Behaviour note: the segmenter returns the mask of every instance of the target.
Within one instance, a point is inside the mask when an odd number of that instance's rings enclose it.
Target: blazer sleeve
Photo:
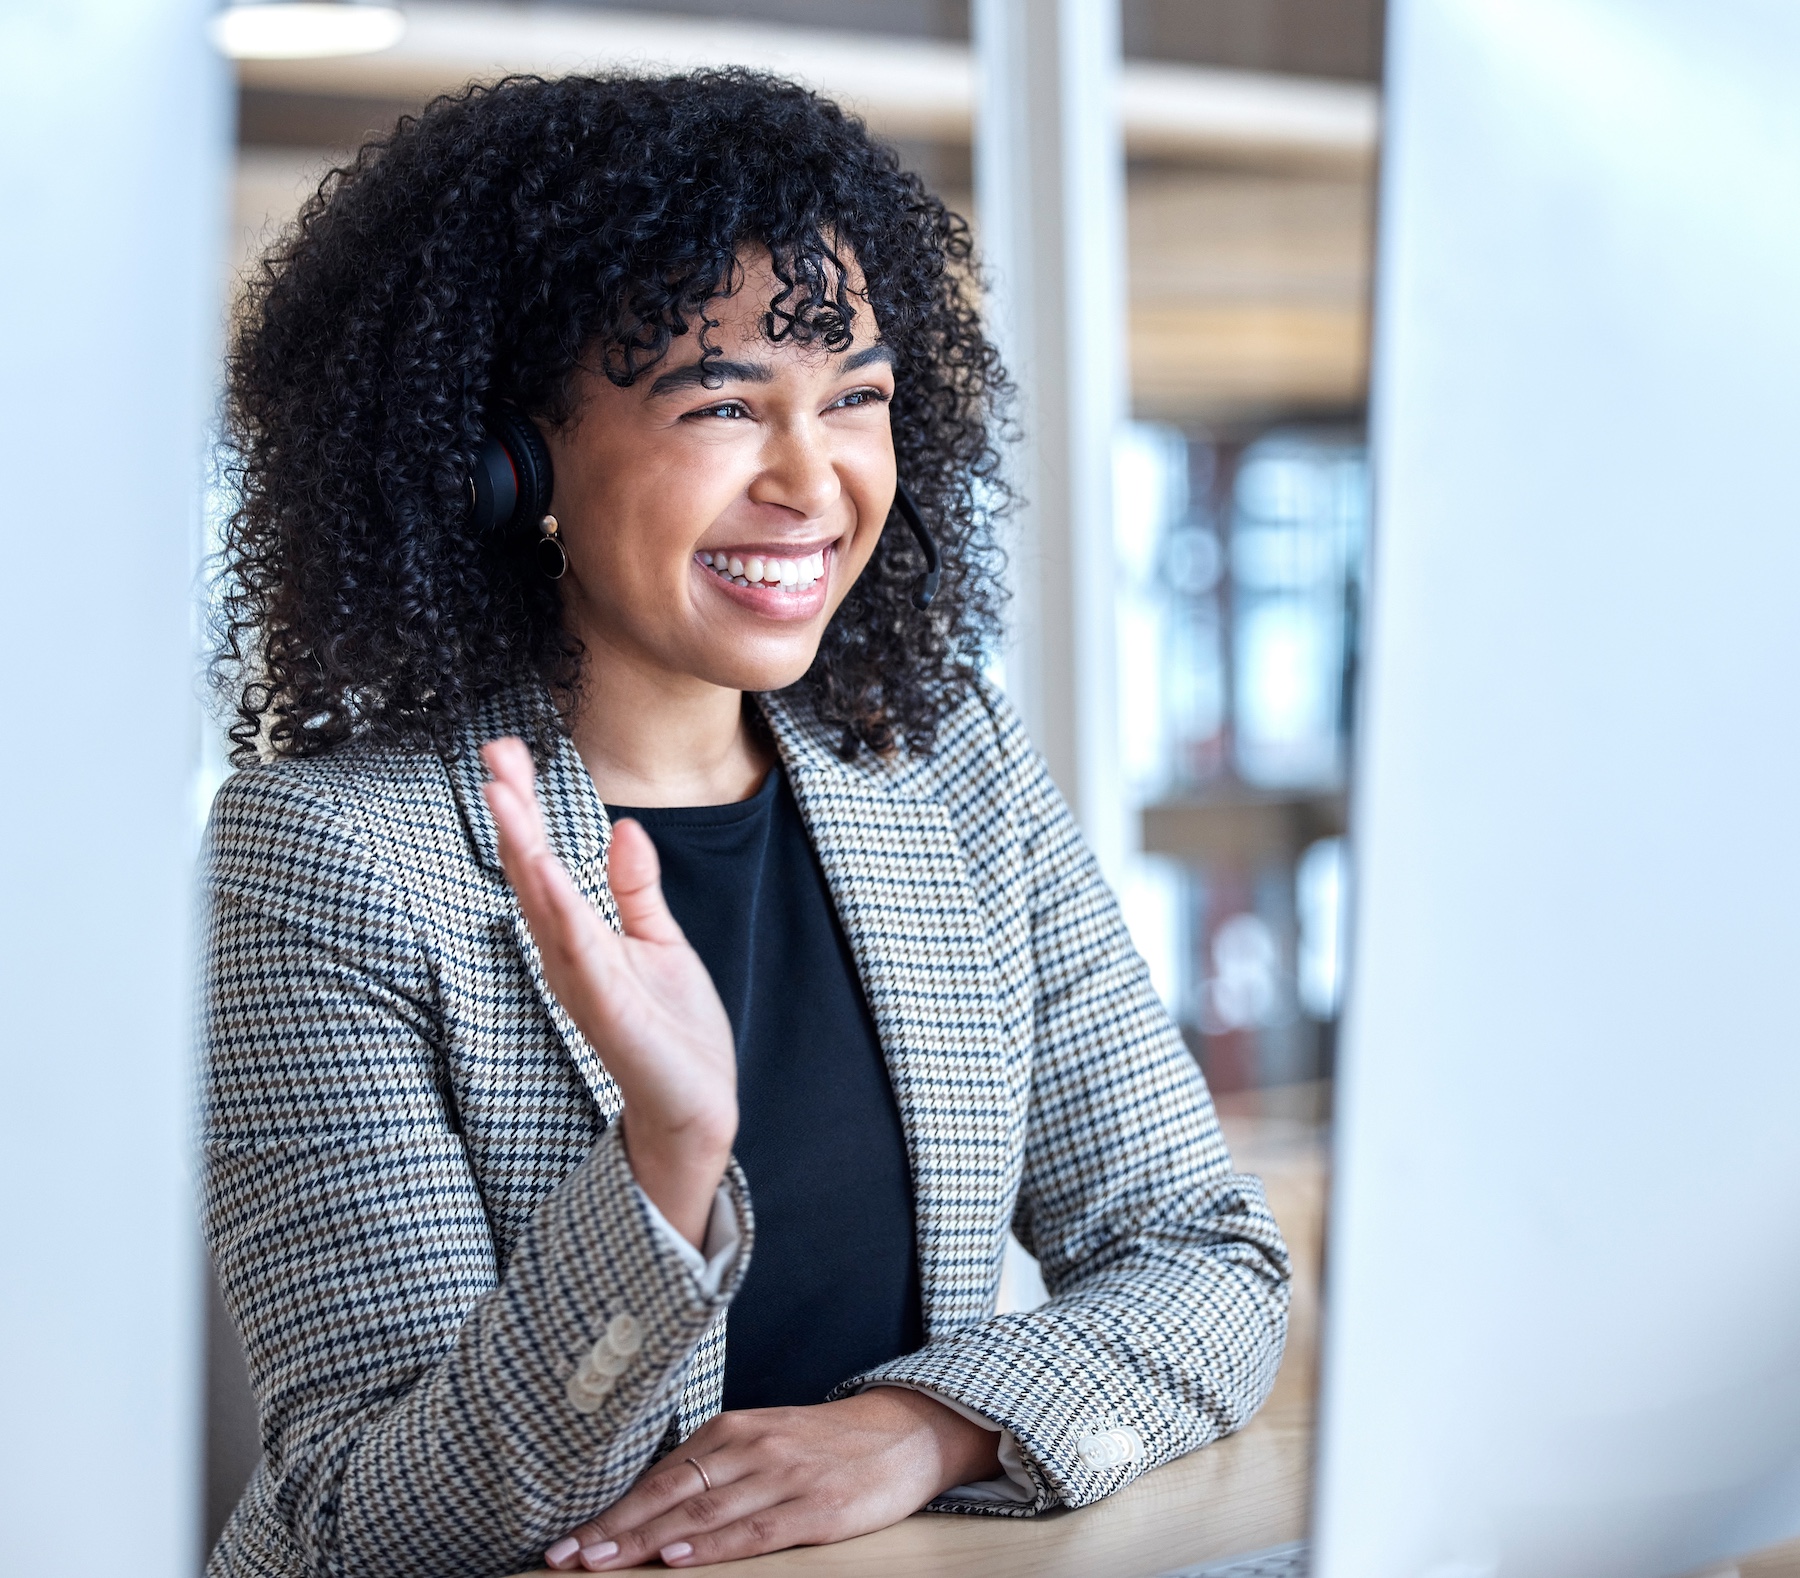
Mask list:
[[[440,1081],[432,966],[395,880],[337,795],[279,769],[251,769],[220,791],[209,830],[201,1126],[206,1231],[227,1304],[245,1340],[266,1455],[252,1495],[274,1506],[282,1572],[413,1575],[509,1573],[538,1565],[543,1548],[619,1496],[653,1456],[673,1417],[693,1351],[741,1280],[748,1254],[710,1296],[651,1222],[614,1125],[544,1201],[504,1267],[499,1266],[481,1195]],[[728,1182],[748,1250],[748,1216],[742,1175]]]
[[[853,1382],[904,1381],[942,1392],[1011,1431],[1038,1492],[1028,1504],[940,1500],[936,1510],[1016,1515],[1093,1502],[1151,1468],[1241,1427],[1273,1387],[1286,1336],[1291,1263],[1258,1179],[1233,1173],[1203,1076],[1151,984],[1112,896],[1059,793],[1004,700],[990,697],[1005,780],[994,785],[1018,811],[1035,973],[1034,1059],[1024,1163],[1013,1230],[1040,1262],[1051,1299],[1037,1310],[995,1316],[952,1333]]]

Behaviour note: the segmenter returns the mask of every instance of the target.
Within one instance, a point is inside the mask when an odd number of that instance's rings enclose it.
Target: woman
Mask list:
[[[212,1561],[215,1574],[434,1574],[698,1564],[873,1530],[922,1507],[1019,1515],[1089,1502],[1243,1422],[1270,1387],[1285,1335],[1288,1262],[1255,1180],[1232,1175],[1202,1080],[1163,1010],[1069,815],[980,664],[997,612],[990,519],[1004,499],[989,433],[1004,381],[968,298],[968,233],[857,122],[791,84],[730,72],[657,79],[516,80],[438,103],[329,179],[253,290],[233,354],[229,399],[240,499],[227,539],[226,645],[241,766],[213,810],[204,1125],[209,1239],[259,1395],[265,1455]],[[1040,1258],[1052,1300],[1033,1313],[993,1313],[1008,1227]],[[919,539],[883,527],[903,481],[943,552],[942,586],[927,599]],[[549,508],[509,526],[504,493],[543,485]]]

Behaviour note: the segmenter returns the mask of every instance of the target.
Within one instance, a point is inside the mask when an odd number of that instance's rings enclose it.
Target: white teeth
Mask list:
[[[779,587],[783,589],[800,589],[813,585],[824,573],[824,552],[817,552],[799,559],[781,559],[757,555],[745,558],[720,552],[701,551],[695,555],[702,564],[736,585]]]

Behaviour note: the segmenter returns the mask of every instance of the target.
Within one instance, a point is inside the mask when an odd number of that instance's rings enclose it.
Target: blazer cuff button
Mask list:
[[[1077,1453],[1083,1465],[1091,1471],[1105,1472],[1136,1460],[1143,1454],[1142,1438],[1136,1430],[1128,1427],[1121,1427],[1084,1436],[1076,1444]]]
[[[567,1399],[576,1412],[589,1416],[598,1410],[612,1390],[615,1383],[615,1377],[594,1374],[584,1365],[569,1378],[565,1389]]]
[[[603,1342],[597,1344],[584,1361],[583,1370],[592,1375],[610,1378],[615,1378],[624,1373],[630,1363],[630,1357],[620,1353]]]
[[[629,1313],[621,1313],[614,1316],[607,1325],[603,1340],[614,1351],[627,1358],[634,1356],[640,1351],[643,1343],[643,1334],[641,1323]]]

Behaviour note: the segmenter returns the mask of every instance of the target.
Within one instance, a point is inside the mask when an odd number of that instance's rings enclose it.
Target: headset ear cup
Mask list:
[[[518,496],[511,524],[529,530],[550,510],[553,491],[553,473],[549,451],[535,423],[519,407],[502,403],[489,414],[489,430],[502,441],[511,460],[518,479]]]
[[[490,435],[481,446],[469,479],[473,525],[479,534],[486,535],[501,529],[514,516],[518,501],[517,473],[501,440]]]
[[[487,435],[469,477],[472,515],[476,529],[484,534],[531,530],[549,510],[554,484],[549,450],[534,422],[514,405],[500,404],[489,410],[486,420]]]

